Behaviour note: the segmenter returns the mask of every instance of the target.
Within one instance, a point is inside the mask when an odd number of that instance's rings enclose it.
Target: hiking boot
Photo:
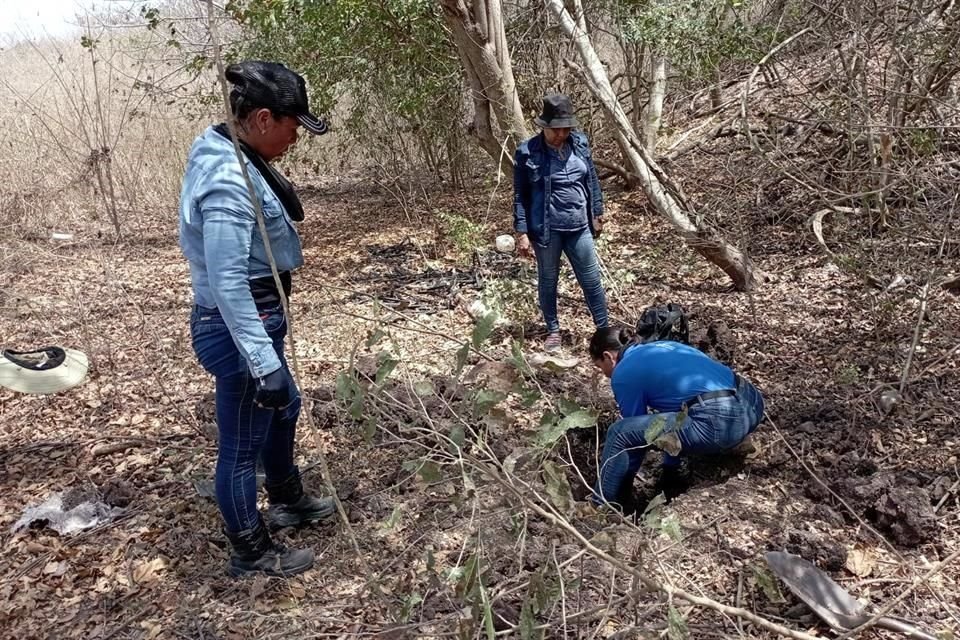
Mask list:
[[[544,350],[547,352],[555,352],[560,350],[562,342],[561,335],[558,331],[549,333],[544,344]]]
[[[752,434],[748,434],[741,442],[730,450],[731,453],[737,456],[744,457],[753,457],[760,451],[753,438]]]
[[[657,484],[657,491],[663,493],[667,503],[670,503],[673,499],[689,490],[692,484],[691,474],[685,465],[678,465],[662,467],[662,472]]]
[[[321,521],[329,518],[334,514],[335,508],[334,500],[330,497],[318,498],[304,493],[299,471],[295,470],[284,482],[273,484],[269,483],[265,484],[270,503],[266,515],[267,522],[272,530],[288,527],[298,527],[309,523]]]
[[[226,533],[234,552],[229,561],[227,569],[228,574],[234,577],[243,577],[258,574],[262,574],[272,577],[289,577],[305,572],[313,566],[314,552],[307,549],[289,549],[282,545],[276,543],[271,539],[262,519],[258,518],[258,522],[253,528],[236,533]]]

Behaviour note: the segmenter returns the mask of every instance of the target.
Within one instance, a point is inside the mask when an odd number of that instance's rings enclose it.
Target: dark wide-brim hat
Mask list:
[[[269,108],[275,115],[294,116],[306,130],[317,135],[325,134],[329,129],[324,121],[310,112],[305,80],[301,76],[280,63],[251,60],[230,65],[225,71],[226,79],[234,86],[234,92],[248,104],[258,108]]]
[[[543,113],[534,119],[535,124],[543,128],[572,128],[578,126],[578,121],[574,112],[573,106],[569,97],[563,94],[552,94],[544,97],[543,102]]]

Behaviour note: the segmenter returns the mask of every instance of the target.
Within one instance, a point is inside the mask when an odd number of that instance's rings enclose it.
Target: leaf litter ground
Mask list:
[[[466,614],[459,589],[480,535],[483,580],[496,630],[528,638],[531,626],[549,624],[547,638],[569,631],[583,637],[634,637],[686,626],[692,638],[765,637],[760,631],[725,617],[630,592],[628,579],[582,554],[573,542],[536,517],[523,515],[489,482],[477,476],[469,487],[447,467],[424,469],[422,449],[384,429],[370,436],[335,400],[336,377],[354,357],[357,368],[375,377],[377,350],[386,349],[399,361],[392,390],[426,383],[450,400],[498,385],[508,370],[476,371],[485,361],[472,353],[464,385],[450,380],[459,351],[474,329],[466,308],[483,286],[507,275],[533,281],[530,267],[484,251],[480,261],[457,255],[426,216],[409,215],[387,195],[357,186],[337,191],[319,189],[307,196],[306,266],[296,279],[294,306],[298,348],[322,441],[370,573],[364,573],[339,523],[280,533],[287,544],[311,546],[317,553],[316,568],[295,580],[230,580],[222,570],[228,554],[214,503],[196,494],[194,483],[211,477],[216,451],[210,380],[195,362],[190,346],[188,272],[170,227],[145,228],[141,240],[113,246],[86,237],[69,246],[23,243],[4,253],[2,345],[65,344],[86,350],[93,365],[85,384],[55,397],[27,397],[0,391],[0,455],[4,493],[0,627],[8,637],[145,638],[438,637],[453,635]],[[642,196],[609,189],[610,222],[600,245],[614,317],[630,322],[649,303],[675,301],[693,310],[695,327],[720,326],[708,345],[761,387],[779,432],[765,423],[757,433],[759,453],[742,462],[697,461],[692,490],[661,510],[659,527],[642,536],[621,526],[583,525],[626,558],[643,542],[650,546],[636,561],[659,579],[802,629],[826,630],[762,568],[763,551],[784,548],[814,561],[857,596],[882,604],[958,546],[956,357],[945,357],[958,341],[957,300],[937,291],[931,299],[905,400],[891,416],[879,410],[878,395],[900,377],[917,316],[917,285],[882,294],[827,260],[810,238],[776,228],[750,242],[757,262],[776,278],[752,295],[728,292],[723,277],[683,247],[661,221],[643,213]],[[570,430],[551,456],[581,498],[595,474],[597,445],[615,413],[608,388],[589,367],[584,347],[591,326],[568,270],[560,290],[566,348],[581,359],[576,369],[538,372],[543,390],[599,414],[599,428]],[[54,492],[78,488],[105,495],[127,508],[122,519],[63,539],[43,528],[11,535],[8,530],[24,510]],[[958,628],[958,569],[950,566],[895,611],[939,629]],[[513,393],[485,425],[487,440],[501,459],[535,439],[544,402],[525,407]],[[495,329],[484,350],[496,364],[508,361],[511,340],[526,336],[526,352],[537,349],[536,318],[527,312]],[[488,196],[435,195],[445,206],[482,220]],[[301,428],[299,455],[308,486],[320,490],[313,439]],[[636,490],[648,491],[658,472],[654,453],[644,468]],[[487,229],[488,241],[507,226],[500,215]],[[563,567],[564,598],[558,597],[557,566]],[[501,193],[492,210],[503,213],[509,204]],[[443,406],[422,407],[442,420]]]

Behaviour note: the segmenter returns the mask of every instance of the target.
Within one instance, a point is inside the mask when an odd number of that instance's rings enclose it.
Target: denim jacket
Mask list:
[[[179,233],[181,250],[189,262],[195,305],[219,309],[233,339],[254,377],[262,377],[280,368],[281,363],[261,320],[250,290],[249,280],[272,275],[251,199],[232,142],[209,127],[194,141],[189,154],[182,186],[179,210]],[[261,204],[273,255],[279,271],[290,271],[303,265],[301,243],[293,223],[283,206],[254,165],[246,161],[248,171]]]
[[[549,174],[550,162],[547,146],[542,133],[523,142],[517,149],[515,155],[514,186],[514,228],[517,233],[527,233],[533,241],[543,245],[549,244],[551,226],[544,205],[550,201],[551,180]],[[594,232],[593,219],[603,216],[603,199],[598,177],[586,135],[578,131],[572,131],[568,140],[574,153],[587,165],[586,185],[588,194],[587,217],[591,232]],[[533,198],[536,190],[543,197]]]

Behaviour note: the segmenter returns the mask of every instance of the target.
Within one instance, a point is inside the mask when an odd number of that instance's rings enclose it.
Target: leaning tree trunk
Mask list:
[[[620,147],[624,150],[631,172],[637,175],[645,193],[656,209],[678,229],[688,245],[725,272],[739,291],[752,289],[756,275],[749,259],[737,248],[726,241],[703,223],[695,224],[696,213],[679,187],[657,164],[645,148],[620,104],[610,84],[606,71],[593,46],[587,32],[581,0],[572,0],[576,19],[565,9],[563,0],[544,0],[546,6],[557,18],[562,28],[575,43],[585,67],[581,72],[590,90],[603,105],[608,118],[614,126],[614,133]]]
[[[501,0],[441,0],[444,17],[452,32],[470,89],[474,107],[473,133],[481,145],[505,174],[512,177],[514,152],[519,142],[529,135],[515,83],[504,27]]]

